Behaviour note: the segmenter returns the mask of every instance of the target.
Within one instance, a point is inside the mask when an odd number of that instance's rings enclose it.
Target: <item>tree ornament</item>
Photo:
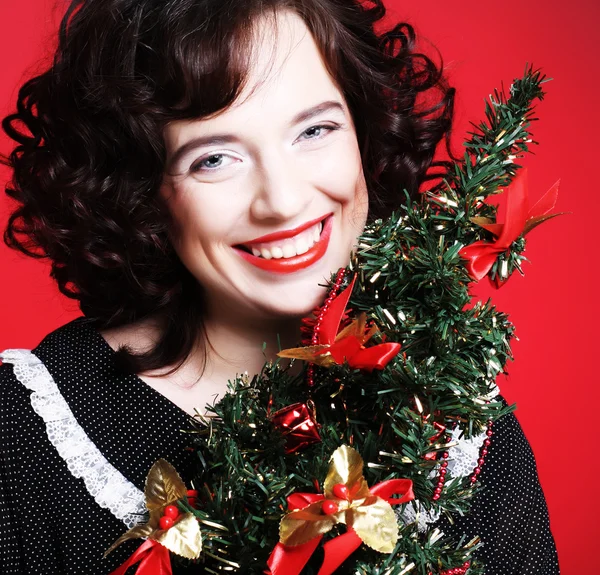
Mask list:
[[[271,416],[271,420],[276,428],[280,430],[286,438],[286,445],[285,452],[289,454],[307,446],[321,441],[313,413],[305,403],[297,403],[280,409]]]
[[[137,574],[149,573],[171,573],[169,551],[190,559],[198,558],[202,549],[202,539],[198,522],[192,513],[179,514],[175,503],[186,496],[187,490],[176,469],[163,459],[159,459],[151,468],[146,479],[145,490],[145,500],[150,517],[147,523],[135,526],[119,538],[103,555],[106,556],[122,543],[131,539],[144,538],[148,540],[120,567],[110,575],[122,575],[131,566],[138,562],[142,562]],[[172,517],[172,509],[165,515],[165,510],[173,508],[178,512],[177,521]]]
[[[508,199],[506,215],[504,224],[494,223],[491,219],[484,217],[472,217],[471,221],[494,234],[496,238],[494,242],[484,241],[478,241],[462,248],[459,253],[466,261],[467,271],[472,278],[479,281],[488,274],[494,265],[499,255],[507,251],[518,237],[526,234],[540,224],[561,214],[559,213],[550,214],[556,203],[560,180],[555,183],[533,207],[529,208],[528,204],[527,173],[525,168],[514,180],[506,190]],[[508,278],[508,270],[502,271],[494,277],[496,287],[500,287]]]
[[[324,481],[324,494],[296,493],[288,497],[288,506],[291,511],[280,522],[280,541],[274,549],[268,562],[272,575],[297,575],[308,561],[325,533],[329,532],[336,524],[344,524],[348,527],[345,533],[327,542],[324,546],[324,561],[318,575],[330,575],[363,543],[382,553],[392,553],[398,539],[398,529],[397,518],[391,506],[413,500],[412,481],[404,479],[391,479],[369,488],[363,474],[363,460],[356,450],[343,444],[332,454],[328,475]],[[402,495],[398,499],[392,495]]]
[[[174,519],[165,515],[160,518],[159,523],[159,527],[164,530],[167,530],[174,525]]]
[[[186,494],[188,499],[188,502],[191,507],[195,508],[196,506],[198,495],[198,491],[196,490],[187,490]]]
[[[163,516],[170,518],[170,519],[174,520],[178,517],[180,513],[178,508],[174,505],[169,505],[165,508]]]
[[[375,369],[382,369],[400,352],[400,343],[382,343],[365,349],[365,345],[379,330],[375,324],[367,329],[366,314],[362,313],[338,333],[339,328],[345,313],[345,309],[351,294],[356,278],[356,274],[350,285],[330,303],[328,310],[322,315],[320,324],[316,336],[317,344],[305,347],[285,349],[276,354],[280,357],[301,359],[325,367],[330,367],[335,364],[342,365],[345,361],[351,368],[363,370],[369,372]]]

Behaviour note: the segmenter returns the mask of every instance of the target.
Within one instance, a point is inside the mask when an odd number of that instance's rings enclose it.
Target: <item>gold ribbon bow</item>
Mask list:
[[[394,479],[382,482],[370,488],[363,476],[363,461],[359,453],[351,447],[343,445],[333,453],[328,474],[324,484],[324,494],[297,493],[288,497],[288,504],[291,510],[280,522],[280,541],[273,551],[268,563],[272,575],[296,575],[300,572],[316,548],[323,535],[328,532],[338,523],[347,525],[347,532],[327,542],[324,546],[325,558],[318,575],[330,575],[351,554],[363,543],[381,553],[391,553],[395,548],[399,534],[397,519],[391,505],[406,502],[414,498],[411,481],[406,479]],[[401,497],[391,497],[401,493]]]
[[[160,529],[160,521],[166,507],[170,505],[176,505],[177,501],[184,498],[187,494],[186,486],[173,466],[163,459],[159,459],[152,467],[147,476],[144,494],[147,508],[150,513],[150,518],[148,522],[142,525],[137,525],[121,536],[104,554],[106,556],[122,543],[130,539],[147,538],[156,541],[171,551],[186,558],[193,559],[199,557],[202,547],[202,540],[199,523],[192,513],[181,513],[172,526],[167,529]]]

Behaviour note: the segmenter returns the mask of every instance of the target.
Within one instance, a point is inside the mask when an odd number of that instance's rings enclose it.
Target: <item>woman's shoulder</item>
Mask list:
[[[3,406],[12,405],[5,400],[28,397],[31,390],[30,380],[34,379],[49,366],[72,364],[80,362],[86,356],[88,362],[102,347],[102,338],[87,318],[81,316],[62,325],[45,335],[33,349],[19,348],[8,348],[0,351],[0,396],[4,401],[0,402]]]
[[[515,473],[535,472],[537,480],[537,473],[534,453],[515,412],[511,411],[494,422],[492,429],[491,443],[488,459],[483,467],[485,474],[490,474],[490,468],[494,467],[493,474],[497,477],[501,475],[511,476]],[[504,397],[498,396],[505,405],[508,405]]]
[[[189,416],[135,376],[119,369],[115,361],[115,352],[100,334],[95,325],[84,317],[80,317],[52,331],[28,354],[28,350],[7,350],[5,363],[0,368],[0,390],[5,417],[10,417],[11,410],[18,411],[11,434],[15,436],[31,421],[38,427],[42,427],[44,416],[51,407],[59,415],[75,421],[89,439],[130,481],[143,488],[146,473],[157,458],[165,457],[174,464],[181,462],[188,437],[179,430],[190,428]],[[43,389],[36,394],[36,384]],[[60,405],[54,401],[58,396]]]

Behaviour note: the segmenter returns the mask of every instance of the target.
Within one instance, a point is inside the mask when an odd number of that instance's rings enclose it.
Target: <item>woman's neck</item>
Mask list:
[[[259,322],[251,319],[240,320],[240,316],[234,317],[221,315],[206,318],[205,326],[206,337],[204,343],[206,350],[206,357],[205,376],[214,381],[219,379],[226,381],[246,372],[251,376],[260,372],[265,362],[275,360],[279,350],[297,346],[301,338],[300,329],[301,322],[299,318],[290,318],[267,321],[263,319]]]
[[[204,328],[206,336],[199,335],[199,343],[178,370],[168,375],[161,375],[165,369],[136,374],[139,378],[191,415],[205,412],[205,406],[219,400],[227,391],[228,381],[247,372],[250,377],[260,372],[265,362],[275,360],[278,350],[296,346],[300,339],[300,318],[295,318],[277,321],[243,322],[234,317],[230,321],[224,316],[205,319]],[[99,332],[115,351],[121,345],[126,344],[141,352],[155,343],[158,337],[158,322],[147,320]]]

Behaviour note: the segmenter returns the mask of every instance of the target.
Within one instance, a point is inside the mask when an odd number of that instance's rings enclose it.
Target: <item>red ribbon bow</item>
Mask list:
[[[128,568],[139,562],[140,563],[136,571],[136,575],[172,575],[169,550],[157,541],[148,538],[129,558],[129,559],[109,575],[125,575]]]
[[[464,247],[459,252],[462,257],[467,260],[466,267],[470,276],[478,281],[487,275],[500,254],[504,253],[520,235],[524,235],[543,222],[560,214],[549,214],[556,204],[560,179],[551,187],[533,207],[528,208],[527,170],[523,169],[517,176],[506,190],[508,195],[506,215],[504,224],[494,223],[486,218],[474,218],[470,220],[496,235],[497,239],[493,242],[479,241]],[[497,282],[495,286],[499,287],[502,284]]]
[[[391,359],[397,355],[401,347],[399,343],[383,343],[368,347],[363,347],[379,329],[374,325],[367,329],[366,324],[366,314],[360,314],[359,317],[338,333],[356,278],[356,274],[350,285],[335,298],[321,318],[316,345],[302,348],[285,349],[277,354],[281,357],[299,358],[324,366],[335,364],[341,365],[346,361],[351,368],[364,370],[370,372],[374,369],[383,369]]]
[[[277,543],[267,563],[271,575],[298,575],[306,564],[318,546],[324,535],[319,535],[306,543],[294,546]],[[362,540],[351,526],[346,532],[330,540],[323,545],[324,559],[321,567],[317,575],[330,575],[355,551],[361,546]],[[413,499],[412,480],[402,479],[392,479],[375,485],[369,489],[371,494],[382,498],[392,505],[404,503]],[[293,511],[305,508],[311,504],[325,499],[324,494],[296,493],[287,497],[289,511]],[[393,498],[394,494],[403,494],[402,498]]]

